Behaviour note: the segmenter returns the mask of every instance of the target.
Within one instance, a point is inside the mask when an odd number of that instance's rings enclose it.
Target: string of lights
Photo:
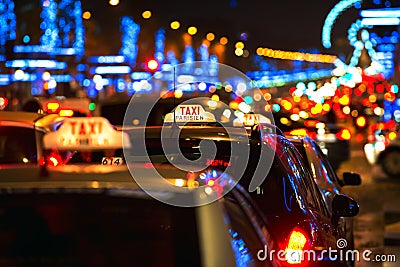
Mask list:
[[[305,53],[288,51],[276,50],[268,48],[264,48],[260,47],[256,50],[257,55],[273,58],[280,59],[294,60],[303,61],[313,62],[326,63],[333,63],[337,60],[337,56],[321,54],[317,54]]]

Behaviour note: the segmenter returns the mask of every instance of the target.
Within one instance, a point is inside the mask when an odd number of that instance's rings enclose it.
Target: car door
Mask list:
[[[232,248],[234,253],[237,266],[266,267],[274,266],[273,259],[269,258],[268,252],[272,246],[272,244],[268,230],[262,220],[258,215],[251,203],[249,203],[239,190],[238,186],[224,197],[223,203],[227,214],[227,219],[229,227],[229,233],[232,239]]]
[[[327,204],[330,216],[332,216],[332,212],[331,207],[334,196],[341,193],[341,189],[340,182],[327,157],[321,150],[317,144],[312,141],[310,141],[305,144],[309,147],[306,149],[308,156],[306,156],[310,159],[314,166],[315,173],[313,175],[319,187],[324,194],[324,200]],[[338,224],[338,229],[342,235],[346,237],[346,239],[351,244],[353,241],[353,218],[349,217],[340,217]]]
[[[305,197],[308,209],[316,220],[315,221],[318,227],[318,231],[320,238],[322,238],[324,246],[327,248],[336,248],[336,240],[345,234],[337,226],[332,224],[330,214],[319,190],[301,157],[292,145],[288,143],[286,147],[288,157],[288,161],[295,175],[299,190],[301,195]]]

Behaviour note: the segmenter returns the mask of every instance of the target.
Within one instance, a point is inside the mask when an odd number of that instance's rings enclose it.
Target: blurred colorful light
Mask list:
[[[142,17],[145,19],[149,19],[152,15],[151,11],[147,10],[142,13]]]
[[[228,42],[228,38],[226,37],[221,37],[219,42],[221,43],[219,44],[226,45]]]
[[[207,40],[211,42],[212,41],[215,39],[215,35],[214,34],[210,32],[211,33],[207,33],[206,38]]]
[[[177,21],[172,21],[170,24],[171,29],[175,30],[180,28],[180,23]]]
[[[193,26],[190,26],[187,31],[190,35],[195,35],[197,32],[197,28]]]

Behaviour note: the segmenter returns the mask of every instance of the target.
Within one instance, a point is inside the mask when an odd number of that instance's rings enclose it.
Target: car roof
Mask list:
[[[109,168],[110,171],[104,171],[100,170],[102,166],[95,165],[97,172],[93,172],[87,171],[86,173],[70,172],[62,172],[54,168],[46,169],[42,166],[25,166],[14,168],[12,166],[4,168],[0,168],[0,175],[2,178],[0,181],[0,189],[21,188],[48,188],[46,189],[55,188],[111,188],[116,187],[131,188],[133,189],[138,187],[126,169],[116,168]]]
[[[16,125],[22,125],[34,127],[39,127],[48,130],[54,130],[56,126],[57,126],[65,119],[56,114],[42,114],[31,112],[7,111],[0,111],[0,123],[5,122],[16,123]],[[10,125],[9,123],[6,124]]]
[[[211,126],[188,126],[178,127],[173,125],[171,126],[165,126],[129,127],[128,129],[122,128],[123,130],[128,132],[132,137],[139,135],[145,131],[146,138],[159,138],[162,132],[169,129],[172,130],[176,129],[176,131],[180,133],[180,138],[205,138],[203,139],[212,138],[217,138],[220,140],[227,140],[232,141],[238,139],[245,138],[249,137],[248,133],[241,127],[233,127]],[[229,136],[226,135],[228,132]]]
[[[66,190],[89,189],[105,190],[109,189],[122,190],[142,190],[143,186],[148,190],[162,194],[178,194],[187,193],[190,189],[179,187],[171,187],[168,181],[166,185],[166,180],[159,177],[150,176],[154,173],[146,171],[147,164],[133,164],[131,168],[135,168],[135,176],[140,175],[145,179],[140,179],[140,185],[132,176],[126,165],[118,166],[111,166],[92,164],[82,165],[82,164],[59,166],[55,167],[47,166],[25,166],[11,167],[13,166],[0,167],[0,192],[14,189],[45,190],[49,190],[62,189]],[[167,164],[154,164],[158,173],[168,173],[168,179],[186,179],[188,173]],[[230,186],[226,184],[222,186]]]

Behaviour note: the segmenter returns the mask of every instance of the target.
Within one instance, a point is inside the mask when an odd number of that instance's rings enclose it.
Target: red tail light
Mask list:
[[[56,156],[50,156],[48,160],[48,163],[53,166],[55,167],[56,166],[60,164],[61,160],[61,158]]]
[[[345,128],[344,128],[340,130],[336,135],[339,140],[350,140],[352,136],[350,130]]]
[[[288,237],[287,241],[283,246],[284,253],[284,257],[279,256],[280,266],[290,267],[303,267],[307,266],[310,261],[308,255],[305,251],[310,249],[311,243],[309,236],[304,230],[299,227],[295,227],[290,233]]]
[[[52,166],[54,167],[59,165],[63,163],[63,159],[62,158],[59,154],[55,153],[51,153],[50,155],[46,156],[42,156],[39,160],[39,165],[42,166],[46,165]]]

